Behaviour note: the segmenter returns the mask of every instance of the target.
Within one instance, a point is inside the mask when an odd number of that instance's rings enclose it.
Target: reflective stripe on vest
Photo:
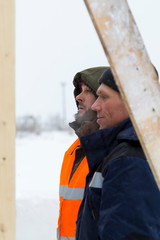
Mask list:
[[[57,231],[57,240],[75,240],[75,237],[63,237],[65,236],[61,237],[60,238],[60,233],[58,229]]]
[[[89,185],[89,187],[100,188],[102,188],[103,181],[104,179],[101,173],[99,172],[95,172],[91,181]]]
[[[84,189],[85,188],[69,188],[68,186],[64,185],[60,185],[60,187],[59,191],[60,197],[63,197],[64,199],[73,200],[81,200],[83,199]]]

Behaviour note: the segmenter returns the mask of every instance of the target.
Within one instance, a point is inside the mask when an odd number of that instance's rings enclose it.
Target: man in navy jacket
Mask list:
[[[77,221],[76,240],[160,240],[160,192],[154,178],[142,149],[139,141],[131,122],[126,108],[113,77],[111,70],[109,68],[101,77],[99,81],[100,85],[97,91],[98,98],[92,106],[93,110],[97,111],[97,121],[100,126],[100,130],[81,138],[81,142],[86,153],[89,167],[89,173],[86,179],[86,186],[83,200],[79,212]]]

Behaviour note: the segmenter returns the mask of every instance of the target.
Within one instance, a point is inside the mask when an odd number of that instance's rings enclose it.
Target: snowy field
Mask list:
[[[17,137],[16,142],[16,213],[16,240],[56,240],[56,232],[58,212],[58,200],[59,178],[61,165],[64,153],[70,145],[76,138],[74,133],[59,131],[55,131],[50,133],[44,133],[38,136],[34,135],[29,135],[25,137]]]

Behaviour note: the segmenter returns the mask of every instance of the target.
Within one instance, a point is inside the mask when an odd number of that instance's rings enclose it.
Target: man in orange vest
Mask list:
[[[71,128],[73,128],[78,137],[77,139],[70,147],[65,153],[62,165],[60,177],[60,185],[59,198],[60,202],[59,209],[59,215],[57,233],[57,240],[75,240],[76,230],[76,222],[79,209],[80,205],[82,201],[86,181],[86,177],[89,171],[87,160],[83,149],[80,143],[79,137],[86,135],[92,132],[97,130],[99,126],[96,122],[96,112],[90,109],[96,98],[96,92],[99,86],[98,80],[103,73],[108,67],[94,67],[77,73],[73,80],[74,88],[74,94],[76,102],[78,108],[78,112],[75,116],[75,121],[69,124]]]

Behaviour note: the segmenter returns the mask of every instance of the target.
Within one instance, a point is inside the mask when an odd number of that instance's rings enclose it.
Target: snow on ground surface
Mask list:
[[[59,179],[60,171],[64,153],[76,138],[76,134],[62,131],[55,131],[48,133],[44,133],[38,136],[34,135],[29,135],[25,137],[17,137],[16,142],[16,240],[56,240],[56,232],[58,213],[58,201]]]

